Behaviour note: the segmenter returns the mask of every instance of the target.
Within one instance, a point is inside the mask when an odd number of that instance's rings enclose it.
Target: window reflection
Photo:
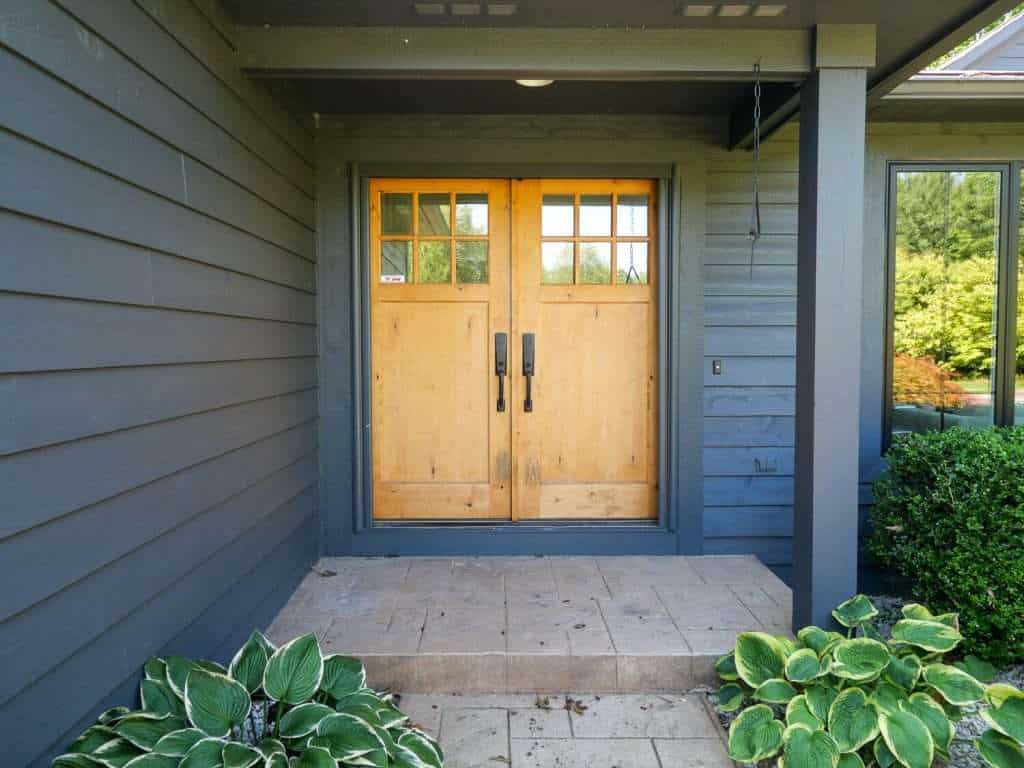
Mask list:
[[[916,432],[954,427],[977,428],[994,424],[996,323],[999,222],[1000,173],[988,171],[901,171],[896,178],[893,318],[892,403],[893,433]]]

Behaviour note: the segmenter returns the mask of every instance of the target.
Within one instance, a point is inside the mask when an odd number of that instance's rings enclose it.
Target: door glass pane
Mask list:
[[[380,283],[412,283],[412,241],[383,241],[381,245],[381,270]]]
[[[418,243],[419,254],[419,283],[451,283],[450,241],[422,241]]]
[[[611,195],[582,195],[580,201],[580,217],[579,224],[581,236],[611,236]]]
[[[896,174],[895,277],[893,304],[893,433],[914,432],[954,427],[979,428],[994,424],[996,315],[1000,173],[983,171],[906,171]]]
[[[456,244],[456,278],[458,283],[488,283],[488,242],[484,240],[458,240]]]
[[[646,242],[625,242],[619,241],[617,245],[617,280],[618,284],[646,285],[648,281],[648,246]]]
[[[451,231],[451,221],[450,198],[447,193],[435,194],[421,194],[419,196],[419,218],[418,223],[419,235],[449,235]]]
[[[573,284],[573,242],[543,242],[542,247],[542,269],[541,282],[547,284]]]
[[[580,284],[611,284],[611,242],[580,242]]]
[[[488,196],[484,194],[475,194],[461,193],[456,195],[456,235],[486,235],[488,231]]]
[[[383,193],[381,197],[382,235],[412,235],[412,195],[408,193]]]
[[[644,237],[648,235],[648,197],[644,195],[623,195],[618,198],[616,227],[618,236],[625,237],[629,236]]]
[[[570,195],[544,195],[542,205],[542,235],[546,237],[554,237],[574,236],[574,197]]]

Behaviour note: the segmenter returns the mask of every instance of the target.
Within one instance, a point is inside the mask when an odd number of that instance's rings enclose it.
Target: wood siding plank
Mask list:
[[[795,357],[726,357],[706,358],[704,368],[704,386],[709,387],[748,387],[795,386]],[[714,374],[713,360],[719,360],[721,374]]]
[[[705,329],[705,356],[789,357],[795,355],[795,327],[785,326],[752,326],[712,326]]]
[[[760,416],[756,417],[704,417],[704,445],[722,447],[767,446],[792,447],[794,443],[794,419],[790,417]]]

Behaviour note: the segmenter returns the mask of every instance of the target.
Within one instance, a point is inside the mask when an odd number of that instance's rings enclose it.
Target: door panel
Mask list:
[[[626,180],[526,180],[513,183],[513,296],[516,339],[529,332],[535,335],[536,356],[532,412],[522,408],[524,378],[513,378],[516,411],[514,419],[515,492],[513,510],[514,519],[648,519],[657,517],[657,416],[656,411],[657,319],[654,269],[656,190],[653,182]]]
[[[497,412],[497,379],[494,373],[494,334],[509,330],[508,181],[433,180],[375,180],[370,184],[371,242],[371,295],[372,423],[374,515],[377,520],[425,520],[508,519],[511,515],[510,455],[511,411]]]

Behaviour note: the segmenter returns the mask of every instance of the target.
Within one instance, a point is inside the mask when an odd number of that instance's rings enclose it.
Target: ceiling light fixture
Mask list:
[[[684,15],[690,17],[706,17],[711,16],[714,14],[716,6],[709,4],[687,4],[684,8]]]
[[[536,88],[548,86],[555,82],[554,80],[548,79],[516,79],[515,81],[518,85],[529,88]]]
[[[783,15],[787,9],[787,4],[760,4],[755,7],[753,16],[758,17],[777,17]]]
[[[488,3],[487,8],[488,15],[493,16],[510,16],[515,15],[518,11],[518,4],[514,2],[499,2],[495,3]]]
[[[478,16],[481,12],[481,7],[479,3],[475,2],[453,2],[450,6],[451,14],[457,16]]]
[[[718,14],[721,17],[740,17],[748,15],[752,7],[748,4],[724,4],[719,7]]]
[[[445,5],[441,2],[415,2],[414,9],[417,15],[426,16],[436,16],[445,14]]]

